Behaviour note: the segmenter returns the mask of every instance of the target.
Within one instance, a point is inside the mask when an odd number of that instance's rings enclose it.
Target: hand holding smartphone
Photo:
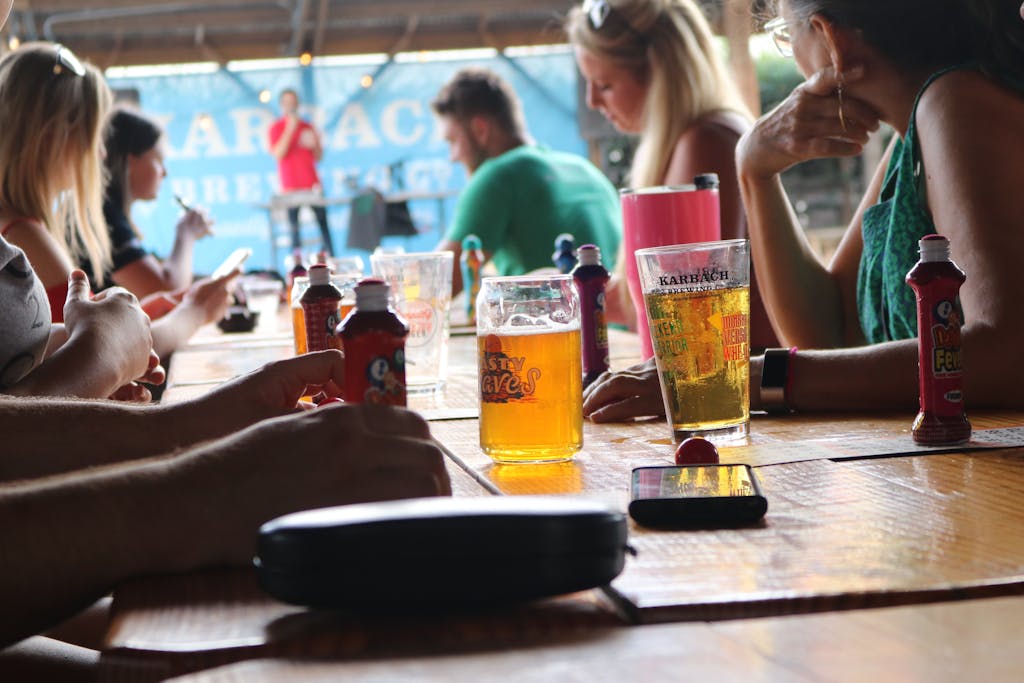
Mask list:
[[[634,468],[632,474],[629,514],[640,525],[655,528],[707,528],[737,526],[754,523],[763,517],[767,509],[767,503],[755,474],[748,464],[715,464]]]

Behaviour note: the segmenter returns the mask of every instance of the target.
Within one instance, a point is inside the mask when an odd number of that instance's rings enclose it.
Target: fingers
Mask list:
[[[659,395],[656,400],[650,396],[632,396],[615,402],[607,404],[589,414],[589,418],[596,423],[616,422],[641,417],[664,415],[664,406]]]
[[[166,379],[166,371],[160,363],[159,357],[154,350],[150,349],[147,370],[138,380],[144,382],[155,385],[163,384]]]
[[[603,375],[588,388],[589,392],[584,395],[583,413],[587,417],[607,404],[613,403],[642,394],[651,392],[650,381],[637,376],[625,373],[615,373],[607,376]],[[660,391],[656,381],[654,389]]]
[[[73,269],[69,276],[68,287],[68,292],[65,305],[79,301],[88,301],[90,298],[90,286],[87,277],[83,271],[79,269]]]
[[[285,381],[288,392],[297,400],[307,386],[321,386],[333,384],[335,388],[344,386],[344,356],[336,350],[309,353],[268,364],[254,376],[265,375]]]

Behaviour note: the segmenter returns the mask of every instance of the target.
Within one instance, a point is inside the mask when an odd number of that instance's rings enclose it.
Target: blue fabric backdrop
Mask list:
[[[136,203],[133,216],[145,234],[147,247],[159,255],[168,254],[174,237],[174,224],[180,211],[171,197],[174,192],[206,209],[216,218],[215,236],[198,244],[195,260],[196,272],[209,272],[237,246],[250,246],[255,250],[249,266],[264,269],[270,265],[267,213],[258,207],[274,193],[277,181],[276,163],[267,149],[267,128],[277,116],[277,96],[282,89],[293,88],[301,94],[304,116],[320,130],[326,151],[318,168],[328,197],[342,197],[351,193],[345,178],[386,191],[399,188],[418,192],[457,191],[466,181],[462,167],[449,162],[447,145],[441,137],[429,105],[441,85],[458,69],[472,64],[492,68],[506,78],[520,95],[530,131],[539,143],[583,155],[587,152],[576,121],[577,76],[570,52],[552,54],[364,65],[315,63],[309,67],[221,69],[215,72],[109,78],[112,88],[138,90],[141,108],[166,128],[166,164],[169,175],[156,202]],[[385,238],[385,243],[399,243],[409,250],[430,250],[443,233],[442,218],[450,219],[456,198],[446,199],[442,212],[436,200],[418,200],[410,205],[420,235],[407,238]],[[329,212],[335,246],[346,244],[349,209],[338,206]],[[376,74],[372,87],[364,90],[359,81],[367,74]],[[389,178],[389,166],[401,161],[399,178]],[[261,104],[258,93],[265,90],[273,95],[269,104]],[[289,253],[286,244],[277,251],[281,257]],[[317,232],[311,225],[306,234],[313,239]]]

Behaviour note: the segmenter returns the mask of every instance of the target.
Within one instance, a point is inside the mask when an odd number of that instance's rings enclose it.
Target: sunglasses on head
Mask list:
[[[582,11],[586,14],[593,29],[598,30],[603,26],[609,15],[612,9],[607,0],[585,0],[582,6]]]
[[[66,70],[80,77],[85,76],[86,71],[83,65],[70,49],[60,44],[56,44],[55,62],[53,68],[53,72],[56,76],[62,73]]]

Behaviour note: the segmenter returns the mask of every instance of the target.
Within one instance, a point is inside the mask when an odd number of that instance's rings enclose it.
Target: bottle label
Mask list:
[[[575,283],[580,294],[582,337],[582,361],[584,374],[589,375],[606,371],[609,367],[609,352],[606,313],[606,300],[605,287],[608,277],[606,273],[603,277],[575,277]]]
[[[336,329],[340,321],[339,300],[325,298],[301,303],[304,317],[308,352],[321,351],[331,349],[342,349],[341,339],[336,335]]]
[[[923,343],[921,363],[927,366],[931,381],[926,384],[931,386],[922,387],[929,396],[932,411],[941,416],[960,415],[963,411],[961,344],[961,316],[954,297],[940,299],[930,307],[927,319],[928,327],[922,330],[921,338]]]
[[[353,403],[369,403],[406,407],[405,346],[404,339],[382,331],[371,331],[349,339],[345,347],[345,401]]]

